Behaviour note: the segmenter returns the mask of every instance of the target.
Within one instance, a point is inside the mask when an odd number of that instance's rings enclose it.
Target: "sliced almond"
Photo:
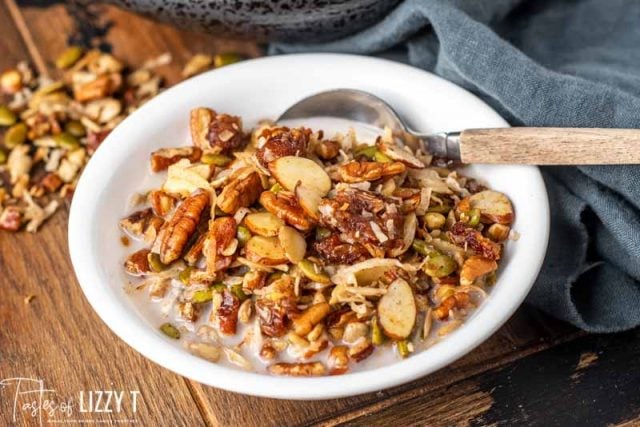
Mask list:
[[[300,205],[307,215],[311,216],[314,220],[318,220],[319,216],[319,212],[318,207],[322,199],[322,195],[315,189],[310,189],[301,185],[298,185],[295,190],[295,194],[297,198]]]
[[[296,264],[303,260],[305,255],[307,246],[305,238],[297,231],[293,227],[284,226],[279,229],[278,238],[281,246],[284,250],[285,255],[290,262]]]
[[[249,214],[244,218],[244,222],[248,229],[255,234],[266,237],[272,237],[277,236],[280,229],[284,226],[284,222],[280,218],[269,212],[258,212]]]
[[[303,157],[291,156],[286,156],[275,160],[269,164],[269,170],[281,186],[287,190],[293,192],[298,184],[309,189],[315,189],[324,197],[332,187],[331,180],[329,176],[320,165],[309,159]]]
[[[278,265],[288,262],[286,255],[277,237],[253,236],[246,244],[245,248],[247,260],[264,265]]]
[[[481,220],[485,223],[496,223],[508,225],[512,223],[514,219],[514,211],[511,203],[508,197],[503,193],[491,190],[486,190],[478,193],[474,194],[468,198],[470,208],[479,210],[481,214]]]
[[[413,292],[409,284],[404,279],[397,279],[389,285],[386,294],[381,298],[378,304],[378,319],[381,327],[386,335],[394,339],[403,339],[409,336],[415,324],[417,312]]]
[[[377,148],[390,158],[394,160],[399,161],[412,168],[423,168],[425,167],[424,163],[420,160],[408,150],[398,146],[385,142],[377,142]]]
[[[472,256],[465,261],[460,272],[460,285],[471,285],[478,278],[496,270],[498,266],[495,260],[492,260],[478,256]]]

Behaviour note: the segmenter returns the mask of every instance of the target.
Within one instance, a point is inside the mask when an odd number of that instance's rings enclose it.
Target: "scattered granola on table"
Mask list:
[[[58,209],[62,200],[71,198],[83,167],[112,129],[141,105],[159,93],[163,86],[163,79],[154,72],[154,68],[169,63],[172,56],[164,54],[146,61],[140,68],[132,70],[111,54],[73,46],[66,49],[54,62],[62,75],[58,81],[45,76],[37,76],[25,61],[0,73],[0,230],[15,232],[23,228],[30,232],[36,232],[42,223]],[[184,73],[187,77],[209,68],[222,66],[242,59],[236,54],[224,54],[209,56],[198,54],[190,61],[191,67]],[[210,58],[210,63],[202,67],[202,57]]]
[[[161,148],[150,154],[150,169],[161,177],[163,183],[145,194],[146,202],[119,223],[122,229],[138,246],[124,260],[124,269],[131,277],[132,293],[143,305],[155,307],[163,319],[160,330],[173,339],[181,340],[187,350],[210,361],[232,364],[242,369],[292,376],[334,375],[403,358],[430,346],[460,326],[481,302],[496,279],[496,273],[515,213],[507,195],[489,189],[452,168],[441,167],[429,154],[403,146],[387,129],[372,146],[358,142],[354,132],[328,138],[321,132],[302,127],[293,129],[266,123],[246,134],[240,118],[205,108],[195,108],[190,115],[191,146]]]

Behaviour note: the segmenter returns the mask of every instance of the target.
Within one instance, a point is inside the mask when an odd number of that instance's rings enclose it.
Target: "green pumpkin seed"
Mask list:
[[[237,236],[236,236],[240,245],[240,246],[244,246],[252,236],[251,232],[245,226],[241,225],[237,227]]]
[[[275,183],[270,189],[270,191],[276,194],[281,191],[283,190],[283,188],[279,183]]]
[[[244,292],[242,288],[242,285],[238,284],[239,285],[234,285],[230,288],[230,292],[234,295],[241,301],[245,301],[248,297]]]
[[[65,124],[65,131],[73,136],[77,138],[80,138],[86,135],[86,129],[84,125],[78,120],[71,120]]]
[[[4,144],[7,148],[12,149],[19,145],[23,144],[26,139],[28,130],[26,124],[21,122],[14,125],[9,128],[6,132],[4,136]]]
[[[429,212],[424,216],[424,220],[427,226],[431,230],[439,229],[444,226],[446,222],[446,218],[443,214],[435,212]]]
[[[435,251],[433,251],[428,254],[428,259],[423,267],[423,271],[429,276],[439,278],[445,277],[453,273],[456,269],[458,265],[454,259],[448,256]]]
[[[0,106],[0,126],[10,126],[14,124],[17,120],[15,113],[5,106]]]
[[[329,276],[311,261],[307,259],[304,259],[297,264],[300,269],[305,276],[312,281],[324,284],[329,284],[330,280]]]
[[[79,60],[83,54],[83,49],[78,46],[71,46],[61,53],[57,58],[55,62],[57,69],[65,69],[69,68],[75,64]]]
[[[178,276],[178,278],[183,284],[188,285],[191,274],[193,270],[193,268],[191,267],[187,267],[181,271]]]
[[[54,136],[54,140],[57,146],[70,150],[78,147],[79,143],[76,137],[71,134],[67,132],[62,132]]]
[[[232,160],[231,158],[220,154],[208,153],[202,154],[201,161],[206,164],[223,167],[229,164]]]
[[[207,288],[209,289],[198,290],[194,292],[191,299],[193,303],[203,303],[211,301],[213,296],[213,292],[212,288]]]
[[[372,319],[371,328],[372,326],[372,343],[375,345],[382,345],[384,342],[385,337],[379,324],[378,320],[377,315],[374,315]]]
[[[426,242],[424,240],[416,239],[415,239],[412,244],[412,248],[419,254],[425,256],[429,255],[429,249]]]
[[[156,273],[164,271],[167,267],[164,263],[162,263],[160,259],[160,255],[156,253],[150,252],[148,255],[148,259],[150,267],[151,267],[152,271],[156,272]]]
[[[396,346],[399,354],[402,358],[405,358],[409,356],[411,352],[409,348],[408,341],[406,340],[401,340],[396,342]]]
[[[170,323],[165,323],[160,326],[160,330],[166,335],[171,338],[175,339],[179,339],[181,335],[179,330],[173,325]]]

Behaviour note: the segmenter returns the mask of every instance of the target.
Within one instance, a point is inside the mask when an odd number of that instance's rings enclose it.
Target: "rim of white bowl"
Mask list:
[[[384,67],[387,72],[423,78],[427,75],[452,91],[465,94],[469,100],[498,115],[477,97],[452,83],[432,74],[407,65],[383,59],[343,54],[293,54],[250,60],[205,73],[168,89],[143,106],[124,121],[111,133],[94,155],[85,169],[76,189],[71,207],[68,231],[69,246],[72,263],[82,289],[96,313],[123,341],[150,360],[176,373],[202,383],[235,392],[263,397],[304,400],[337,398],[377,391],[406,383],[431,373],[459,359],[483,342],[505,323],[524,300],[535,280],[544,260],[549,234],[549,209],[546,189],[538,168],[532,167],[535,171],[529,184],[535,193],[539,195],[539,227],[534,247],[528,248],[531,257],[527,265],[522,265],[521,283],[513,283],[509,293],[492,291],[489,303],[501,309],[494,312],[483,310],[440,343],[407,359],[374,369],[337,376],[306,378],[279,377],[244,371],[217,365],[199,358],[171,344],[121,301],[119,296],[106,284],[98,272],[98,261],[92,257],[96,243],[90,239],[98,225],[91,222],[100,206],[96,186],[105,180],[101,176],[102,166],[113,158],[118,137],[140,117],[188,88],[195,88],[207,79],[214,79],[218,73],[234,73],[242,68],[275,65],[282,67],[293,61],[316,61],[320,64],[338,64],[343,67]],[[501,118],[504,127],[509,125]]]

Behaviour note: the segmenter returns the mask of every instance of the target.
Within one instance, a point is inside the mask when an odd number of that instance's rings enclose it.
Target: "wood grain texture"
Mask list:
[[[461,159],[463,163],[530,164],[537,165],[626,164],[640,164],[640,130],[632,129],[564,128],[537,128],[516,127],[512,128],[488,129],[474,129],[462,131],[460,138]]]
[[[86,302],[72,272],[66,245],[66,209],[46,224],[40,234],[0,234],[0,282],[7,297],[0,300],[0,379],[17,375],[40,376],[62,396],[73,395],[80,390],[103,388],[140,390],[144,404],[136,416],[141,425],[208,425],[241,426],[332,425],[339,423],[368,425],[392,422],[420,426],[442,418],[463,424],[488,416],[498,401],[483,384],[483,375],[504,371],[521,362],[582,335],[567,325],[553,320],[528,307],[523,307],[489,340],[454,364],[427,377],[393,389],[351,398],[314,402],[304,402],[255,398],[223,391],[181,378],[151,363],[130,349],[107,329]],[[171,85],[180,79],[180,70],[193,53],[239,52],[249,56],[258,56],[261,50],[252,43],[221,40],[184,32],[106,6],[95,16],[108,32],[93,44],[112,49],[115,54],[135,66],[154,56],[167,52],[171,53],[174,62],[158,70]],[[35,48],[49,72],[56,74],[51,62],[64,47],[70,34],[77,30],[77,25],[60,4],[46,8],[24,7],[20,9]],[[5,12],[0,6],[0,69],[30,56],[9,14]],[[2,399],[0,403],[0,425],[9,425],[7,401]],[[24,297],[32,294],[37,296],[30,304],[24,304]],[[52,22],[56,24],[56,31],[51,31]],[[116,420],[113,414],[103,418]]]

